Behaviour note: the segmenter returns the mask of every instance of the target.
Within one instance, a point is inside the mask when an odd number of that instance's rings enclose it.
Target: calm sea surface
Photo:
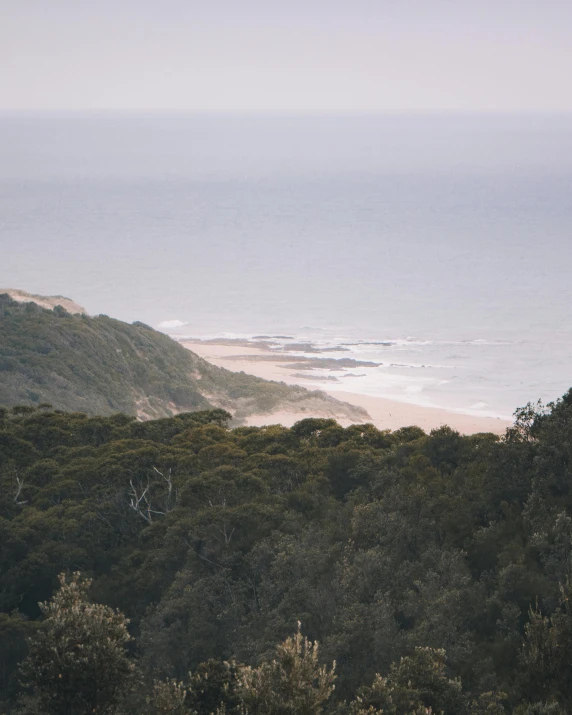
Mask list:
[[[383,363],[380,367],[339,372],[339,388],[479,414],[509,415],[528,400],[554,400],[572,385],[572,117],[420,117],[312,118],[111,116],[16,116],[0,115],[0,286],[70,296],[94,313],[105,313],[125,320],[177,326],[177,333],[194,336],[280,334],[312,342],[332,357],[353,357]]]

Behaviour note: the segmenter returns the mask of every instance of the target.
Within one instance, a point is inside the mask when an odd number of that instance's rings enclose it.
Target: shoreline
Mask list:
[[[468,415],[434,407],[421,406],[380,397],[370,396],[345,390],[329,389],[327,379],[318,388],[313,383],[315,379],[300,372],[300,366],[290,364],[300,359],[283,353],[277,353],[260,343],[254,345],[245,341],[182,339],[180,344],[214,365],[236,372],[242,372],[265,379],[303,387],[313,391],[317,389],[336,399],[366,409],[372,423],[380,430],[395,430],[403,427],[415,425],[427,432],[445,425],[464,434],[473,434],[481,432],[491,432],[501,435],[513,423],[499,418]],[[273,424],[281,424],[287,427],[302,419],[312,416],[325,416],[278,409],[270,413],[251,415],[244,424],[251,426],[263,426]],[[343,427],[356,423],[345,417],[335,417]]]

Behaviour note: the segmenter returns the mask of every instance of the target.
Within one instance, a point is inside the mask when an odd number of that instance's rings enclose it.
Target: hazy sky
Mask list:
[[[0,0],[0,110],[110,110],[285,112],[524,111],[572,111],[572,0],[33,0]]]

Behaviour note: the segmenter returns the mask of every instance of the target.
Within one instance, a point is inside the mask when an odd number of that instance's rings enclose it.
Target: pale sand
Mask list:
[[[27,303],[32,302],[46,309],[52,310],[58,305],[62,307],[71,314],[87,314],[87,311],[72,300],[63,296],[43,296],[32,294],[19,289],[6,289],[0,288],[0,294],[8,294],[14,301]]]
[[[464,434],[487,432],[502,434],[511,423],[500,419],[467,415],[435,408],[403,403],[383,398],[367,396],[357,393],[327,389],[328,383],[324,382],[317,388],[335,398],[365,408],[370,416],[373,424],[380,429],[389,429],[394,430],[404,426],[417,425],[426,431],[446,425]],[[237,372],[243,372],[266,379],[307,387],[312,390],[317,389],[314,385],[308,385],[312,378],[305,379],[298,370],[288,370],[284,366],[297,361],[296,357],[281,353],[274,353],[258,348],[198,341],[183,341],[183,345],[212,364]],[[253,426],[262,426],[270,424],[281,424],[289,427],[297,421],[312,416],[307,413],[296,413],[278,410],[269,414],[253,415],[247,419],[247,424]],[[342,418],[337,419],[343,427],[352,424],[349,420]]]

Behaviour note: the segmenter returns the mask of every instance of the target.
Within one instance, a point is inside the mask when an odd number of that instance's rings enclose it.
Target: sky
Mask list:
[[[572,72],[572,0],[21,0],[0,0],[0,111],[108,111],[276,113],[571,112],[572,94],[568,89]]]

